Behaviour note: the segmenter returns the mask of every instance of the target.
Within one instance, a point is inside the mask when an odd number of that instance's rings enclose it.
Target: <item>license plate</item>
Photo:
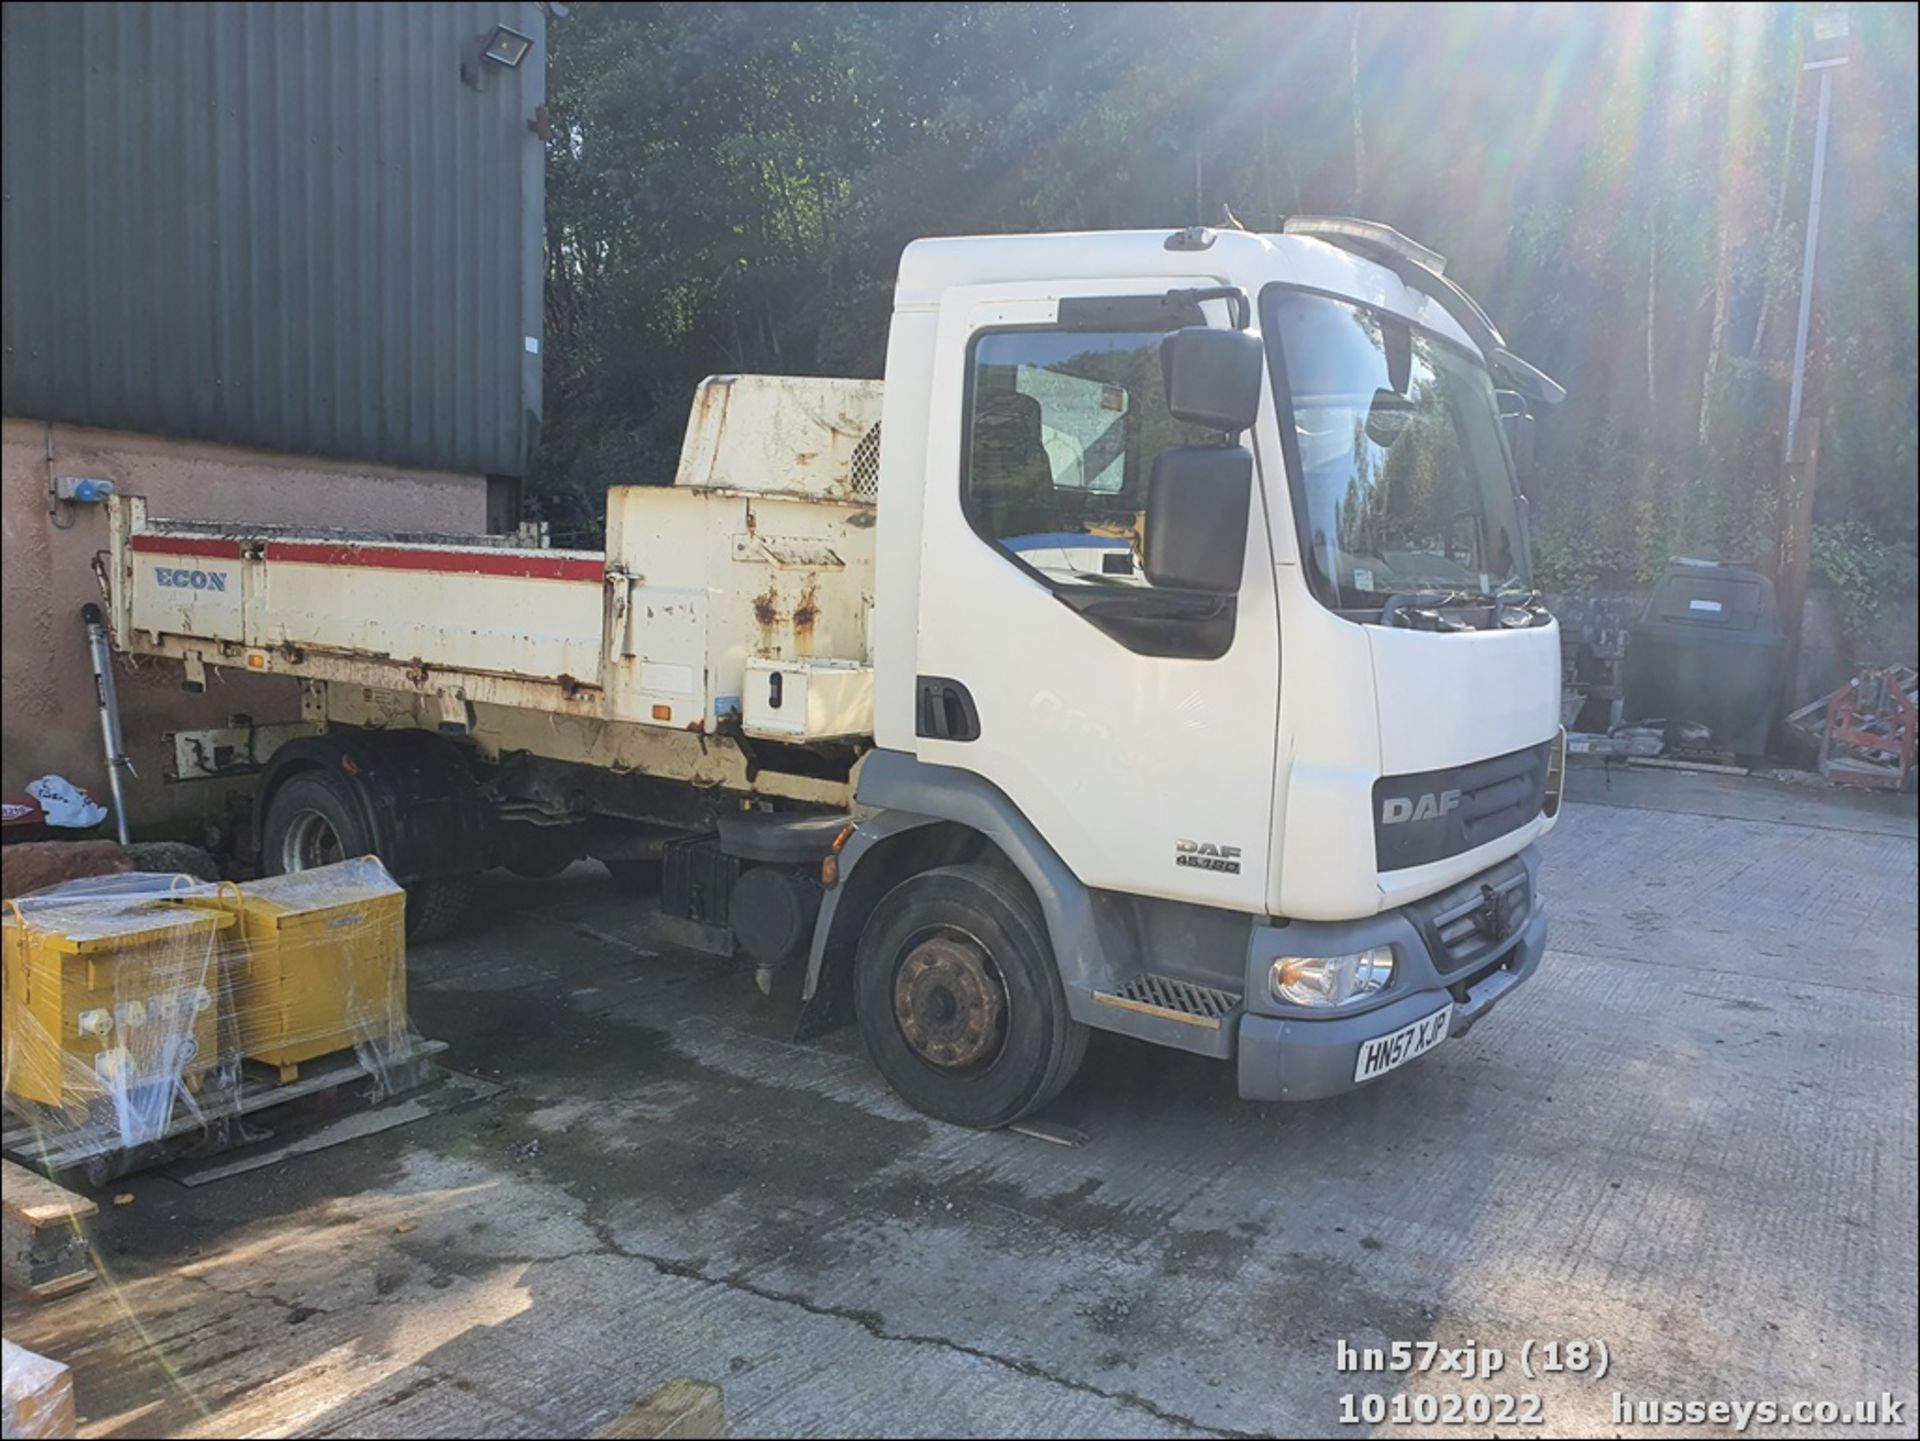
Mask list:
[[[1354,1074],[1356,1084],[1372,1079],[1394,1069],[1435,1047],[1447,1037],[1452,1007],[1450,1003],[1424,1018],[1393,1032],[1375,1038],[1361,1044]]]

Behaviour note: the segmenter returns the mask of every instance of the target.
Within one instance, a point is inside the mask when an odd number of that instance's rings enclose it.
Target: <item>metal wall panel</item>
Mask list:
[[[545,97],[544,17],[538,5],[511,3],[9,3],[4,6],[4,414],[466,473],[523,474],[539,427],[544,147],[529,126]],[[498,23],[533,37],[534,49],[516,70],[480,59],[480,46]]]

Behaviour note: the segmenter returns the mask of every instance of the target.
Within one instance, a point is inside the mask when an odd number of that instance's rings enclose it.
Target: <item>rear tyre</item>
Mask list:
[[[266,811],[261,838],[261,862],[270,874],[290,874],[371,853],[373,840],[346,785],[324,769],[303,770],[287,778],[272,795]]]
[[[475,895],[479,878],[477,874],[468,873],[420,880],[407,886],[406,922],[408,939],[424,943],[451,934],[465,919]]]
[[[262,828],[261,861],[268,874],[287,874],[373,853],[374,844],[347,784],[325,769],[311,769],[289,776],[270,798]],[[478,876],[465,874],[418,880],[407,886],[406,927],[409,940],[427,941],[449,933],[463,920],[473,896]]]
[[[1070,1018],[1041,915],[1025,889],[1001,871],[969,865],[935,869],[906,880],[883,898],[863,929],[856,957],[854,996],[858,1022],[868,1053],[894,1089],[915,1108],[942,1121],[983,1129],[1004,1126],[1048,1103],[1071,1080],[1084,1055],[1088,1028]]]

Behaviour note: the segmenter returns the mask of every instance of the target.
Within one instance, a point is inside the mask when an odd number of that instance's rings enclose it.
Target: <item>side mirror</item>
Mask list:
[[[1154,459],[1148,487],[1143,569],[1152,586],[1222,595],[1236,594],[1240,586],[1247,540],[1253,465],[1251,452],[1240,446],[1174,446],[1161,450]]]
[[[1382,388],[1375,391],[1364,426],[1366,436],[1373,444],[1383,449],[1391,449],[1400,439],[1412,423],[1415,411],[1413,403],[1406,397],[1393,390]]]
[[[1161,358],[1167,405],[1175,419],[1217,431],[1236,433],[1250,428],[1257,417],[1264,355],[1259,338],[1246,332],[1191,325],[1171,333],[1162,343]]]
[[[1534,458],[1534,436],[1535,418],[1530,414],[1519,411],[1501,414],[1500,420],[1514,467],[1516,482],[1523,486],[1531,476]]]

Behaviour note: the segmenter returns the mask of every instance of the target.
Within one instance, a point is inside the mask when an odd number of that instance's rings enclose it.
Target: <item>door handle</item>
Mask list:
[[[963,684],[953,679],[922,676],[917,681],[916,735],[920,737],[964,742],[977,739],[981,733],[977,709],[970,693]]]

